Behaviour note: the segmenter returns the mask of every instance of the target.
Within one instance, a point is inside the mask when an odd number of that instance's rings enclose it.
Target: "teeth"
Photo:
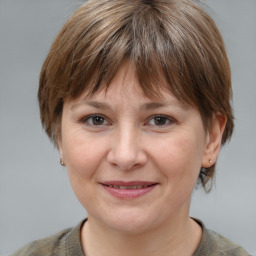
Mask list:
[[[108,185],[108,187],[119,189],[139,189],[148,187],[148,185],[143,185],[135,186],[137,185],[133,186],[124,186],[112,185]]]

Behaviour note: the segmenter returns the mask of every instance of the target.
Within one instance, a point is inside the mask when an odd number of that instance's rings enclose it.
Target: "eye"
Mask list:
[[[166,126],[174,122],[170,117],[163,115],[156,115],[152,117],[148,122],[149,125],[162,127],[165,126]]]
[[[83,118],[82,122],[86,124],[86,125],[93,126],[97,126],[108,125],[109,123],[103,116],[99,115],[98,115],[94,114],[96,115],[91,115],[84,118]]]

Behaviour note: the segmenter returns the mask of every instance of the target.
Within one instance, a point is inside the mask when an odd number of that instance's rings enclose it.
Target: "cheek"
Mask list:
[[[103,160],[105,156],[104,152],[105,150],[103,141],[99,142],[97,139],[90,137],[82,135],[78,133],[66,134],[63,141],[63,155],[67,169],[70,182],[74,192],[81,203],[84,207],[90,205],[90,202],[95,202],[94,193],[90,193],[93,189],[94,181],[96,182],[97,171]]]
[[[198,177],[201,165],[201,161],[202,147],[198,144],[196,140],[190,138],[179,136],[177,136],[168,140],[163,141],[158,147],[154,147],[151,155],[154,156],[155,162],[163,173],[164,176],[166,176],[169,182],[176,181],[182,179],[182,180],[187,179],[189,183],[190,179],[191,180],[195,181]]]
[[[67,168],[71,176],[78,176],[78,178],[92,176],[100,163],[105,156],[104,151],[106,150],[104,146],[104,142],[95,138],[91,136],[87,136],[79,132],[70,134],[66,134],[63,141],[63,157],[65,161]]]

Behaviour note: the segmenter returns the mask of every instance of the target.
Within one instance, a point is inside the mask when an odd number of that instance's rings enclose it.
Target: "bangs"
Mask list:
[[[186,32],[177,31],[177,24],[171,24],[175,21],[169,17],[170,23],[164,23],[161,19],[162,16],[161,11],[151,5],[142,4],[140,8],[132,9],[128,12],[124,13],[122,17],[118,17],[118,23],[113,22],[112,17],[105,16],[105,19],[99,19],[82,31],[76,40],[70,39],[73,43],[72,48],[72,59],[69,59],[70,66],[65,64],[66,69],[65,73],[69,73],[70,77],[65,80],[68,81],[66,95],[71,99],[75,99],[85,92],[88,96],[94,94],[102,90],[107,90],[119,69],[124,62],[130,61],[134,67],[136,75],[141,90],[148,98],[159,97],[165,91],[171,92],[182,102],[191,105],[195,102],[193,87],[191,87],[193,74],[184,74],[193,69],[186,66],[190,63],[185,60],[186,45],[186,41],[182,36]],[[118,14],[118,7],[114,12]],[[88,32],[93,31],[93,34]]]

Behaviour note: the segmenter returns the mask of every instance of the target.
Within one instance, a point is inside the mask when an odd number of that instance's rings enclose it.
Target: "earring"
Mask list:
[[[212,164],[214,162],[211,160],[209,160],[209,163]]]
[[[60,159],[60,163],[62,166],[66,166],[65,165],[64,161]]]

